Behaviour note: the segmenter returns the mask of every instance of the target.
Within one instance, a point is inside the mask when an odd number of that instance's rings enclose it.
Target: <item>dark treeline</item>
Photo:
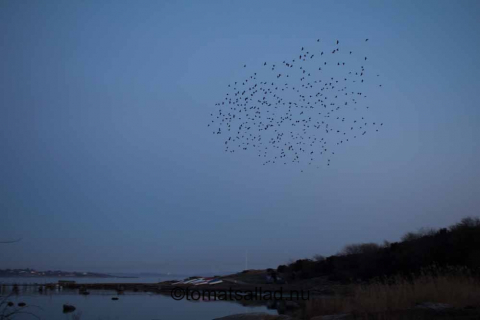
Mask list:
[[[466,267],[476,273],[480,270],[480,218],[465,218],[460,222],[448,228],[438,230],[430,229],[421,229],[417,232],[410,232],[404,235],[400,242],[390,243],[386,242],[382,245],[371,243],[349,245],[336,255],[325,258],[321,256],[316,256],[312,259],[301,259],[286,265],[280,265],[276,271],[288,280],[301,279],[308,279],[321,276],[328,276],[332,280],[346,281],[367,280],[378,277],[398,275],[409,276],[417,274],[423,269],[434,265],[440,267]]]

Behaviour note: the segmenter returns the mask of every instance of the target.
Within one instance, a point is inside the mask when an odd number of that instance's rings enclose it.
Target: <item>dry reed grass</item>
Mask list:
[[[356,315],[393,313],[410,309],[421,303],[430,302],[447,304],[460,309],[467,306],[480,307],[480,283],[478,278],[474,277],[470,271],[465,268],[445,268],[441,269],[434,266],[424,270],[417,276],[410,279],[400,276],[375,280],[365,284],[351,285],[350,290],[352,294],[348,296],[336,296],[312,300],[307,303],[305,311],[307,320],[314,316],[348,313]]]

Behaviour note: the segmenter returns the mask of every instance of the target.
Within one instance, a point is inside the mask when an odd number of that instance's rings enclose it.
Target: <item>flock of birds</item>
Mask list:
[[[366,114],[369,108],[366,91],[372,87],[382,87],[378,82],[380,75],[367,72],[368,57],[357,57],[354,52],[340,47],[340,42],[336,40],[333,50],[323,51],[320,47],[320,39],[317,39],[314,49],[301,47],[298,54],[291,59],[280,63],[262,62],[259,70],[250,71],[245,64],[245,78],[227,85],[227,94],[215,105],[217,110],[211,114],[212,119],[208,126],[214,129],[213,134],[225,137],[224,145],[226,152],[233,153],[239,150],[243,151],[254,150],[265,165],[278,164],[306,163],[318,166],[321,159],[329,166],[337,146],[346,145],[370,132],[378,132],[384,123],[369,121]]]

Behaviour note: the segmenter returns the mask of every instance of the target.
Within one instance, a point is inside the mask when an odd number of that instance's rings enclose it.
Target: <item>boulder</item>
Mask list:
[[[66,313],[73,312],[76,308],[72,305],[64,304],[63,307],[63,312]]]

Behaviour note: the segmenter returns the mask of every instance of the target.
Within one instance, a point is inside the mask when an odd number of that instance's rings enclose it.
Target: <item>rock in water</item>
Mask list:
[[[63,307],[63,312],[66,313],[72,312],[75,311],[76,308],[72,305],[64,304]]]

